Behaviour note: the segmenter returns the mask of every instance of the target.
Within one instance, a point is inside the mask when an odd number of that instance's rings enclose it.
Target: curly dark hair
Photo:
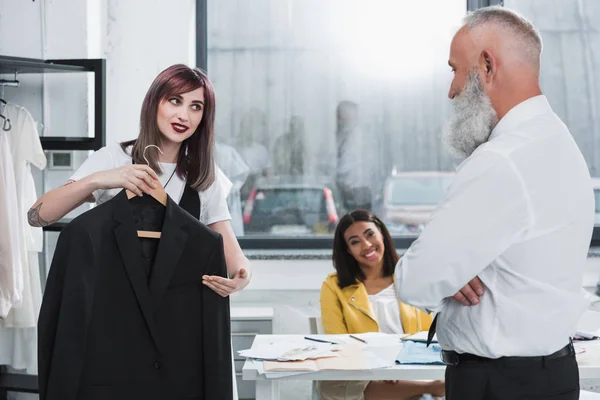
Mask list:
[[[354,210],[341,218],[335,230],[333,246],[333,264],[337,272],[338,284],[342,289],[366,278],[355,258],[349,253],[347,244],[344,237],[346,230],[355,222],[370,222],[374,223],[381,233],[383,237],[383,242],[385,247],[383,259],[383,276],[392,276],[399,258],[390,234],[384,223],[372,212],[365,210]]]

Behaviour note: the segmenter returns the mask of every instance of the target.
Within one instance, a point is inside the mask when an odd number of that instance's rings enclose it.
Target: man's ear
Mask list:
[[[481,53],[479,62],[480,64],[480,68],[483,73],[484,78],[486,83],[490,83],[496,74],[498,64],[496,59],[492,52],[485,48]]]

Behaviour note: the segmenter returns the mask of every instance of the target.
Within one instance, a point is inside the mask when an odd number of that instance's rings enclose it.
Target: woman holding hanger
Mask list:
[[[229,278],[214,276],[203,276],[203,283],[218,294],[225,297],[248,286],[251,275],[250,264],[240,248],[230,223],[231,219],[226,200],[232,184],[216,165],[214,159],[214,135],[215,101],[214,89],[206,74],[197,68],[193,69],[181,64],[176,64],[161,72],[151,85],[143,101],[140,120],[140,131],[137,139],[104,147],[92,154],[64,185],[41,196],[28,212],[29,225],[44,226],[57,221],[86,201],[101,204],[109,200],[123,189],[128,189],[140,196],[156,187],[158,181],[172,199],[201,222],[222,235],[226,262]],[[233,371],[234,399],[237,399],[235,371]],[[160,151],[153,149],[150,145],[158,146]]]
[[[232,228],[226,199],[232,184],[216,165],[214,159],[214,137],[215,97],[213,87],[205,73],[198,69],[176,64],[161,72],[151,85],[143,101],[140,122],[140,131],[137,139],[104,147],[92,154],[64,185],[41,196],[28,212],[29,223],[33,226],[44,226],[57,221],[86,201],[100,204],[110,199],[123,189],[128,189],[140,196],[156,186],[157,179],[170,197],[206,225],[222,235],[229,279],[216,276],[205,276],[203,283],[223,297],[247,287],[251,276],[250,264],[240,248]],[[162,153],[150,147],[146,152],[147,165],[143,157],[144,149],[150,145],[160,146]]]

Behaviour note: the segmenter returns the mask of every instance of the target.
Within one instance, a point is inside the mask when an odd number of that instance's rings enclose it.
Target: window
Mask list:
[[[423,202],[422,207],[431,207],[436,194],[435,190],[427,191],[418,180],[395,182],[409,173],[443,173],[454,170],[455,165],[439,139],[452,107],[445,97],[452,77],[446,64],[450,41],[466,12],[465,0],[404,1],[384,0],[206,0],[207,14],[199,38],[206,41],[206,48],[202,47],[210,76],[216,87],[218,101],[216,128],[218,147],[236,155],[242,162],[233,168],[225,162],[219,165],[235,184],[229,201],[236,233],[257,238],[283,236],[307,237],[330,235],[330,220],[354,208],[370,208],[387,222],[395,224],[394,235],[413,237],[420,231],[420,221],[404,221],[397,209],[404,202]],[[600,81],[594,73],[600,69],[600,36],[594,28],[600,23],[600,10],[593,0],[572,1],[556,0],[551,8],[537,0],[505,0],[504,5],[521,13],[534,22],[541,32],[544,40],[541,79],[542,87],[555,111],[569,127],[589,166],[592,176],[600,178]],[[276,208],[266,211],[265,207],[279,202],[261,202],[252,196],[268,186],[275,196],[307,197],[306,202],[295,201],[294,217],[281,218]],[[499,1],[469,0],[467,4],[472,8]],[[324,191],[331,192],[331,200],[311,201]],[[414,192],[400,194],[402,184]],[[285,185],[300,185],[293,190]],[[307,211],[309,202],[315,208]]]
[[[409,173],[404,176],[394,176],[390,181],[387,193],[389,197],[388,205],[392,206],[435,206],[440,203],[450,183],[451,179],[450,175],[446,176],[422,176]]]
[[[413,172],[438,174],[455,169],[454,161],[442,146],[441,135],[451,107],[447,95],[452,75],[447,63],[450,41],[466,12],[465,0],[405,1],[389,0],[211,0],[207,2],[207,68],[217,94],[216,136],[218,147],[237,154],[243,162],[245,174],[227,171],[237,169],[220,162],[221,167],[235,185],[229,202],[237,235],[302,237],[332,234],[332,226],[346,212],[356,208],[368,208],[385,218],[387,197],[392,203],[409,201],[410,205],[431,207],[441,200],[440,192],[447,180],[425,178],[402,180],[403,173]],[[413,192],[402,193],[403,187]]]
[[[543,43],[541,78],[542,89],[554,110],[569,128],[587,162],[592,176],[600,178],[600,80],[597,73],[600,68],[600,34],[597,29],[600,24],[600,9],[596,0],[569,1],[565,0],[554,1],[551,8],[544,2],[532,0],[504,0],[505,6],[515,10],[531,20],[541,32]],[[600,185],[596,184],[596,212],[599,212],[599,193]],[[596,225],[600,227],[600,219],[596,218]]]

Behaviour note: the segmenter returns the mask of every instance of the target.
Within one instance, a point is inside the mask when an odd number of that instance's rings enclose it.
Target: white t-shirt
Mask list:
[[[231,188],[232,184],[220,169],[216,166],[215,180],[211,186],[204,191],[199,191],[201,208],[199,221],[206,225],[231,219],[226,200]],[[71,176],[70,180],[78,180],[97,172],[116,168],[132,163],[131,156],[123,151],[118,143],[114,143],[102,148],[90,155],[77,171]],[[162,169],[162,174],[158,176],[161,183],[165,188],[166,193],[177,203],[181,200],[186,183],[174,171],[176,167],[176,163],[159,163]],[[101,204],[111,199],[123,189],[118,188],[107,190],[97,190],[92,192],[97,204]],[[130,148],[126,151],[130,152]]]
[[[400,312],[398,300],[393,284],[392,284],[375,295],[368,295],[372,310],[375,314],[379,327],[379,332],[390,334],[403,334],[404,332],[400,317]]]

